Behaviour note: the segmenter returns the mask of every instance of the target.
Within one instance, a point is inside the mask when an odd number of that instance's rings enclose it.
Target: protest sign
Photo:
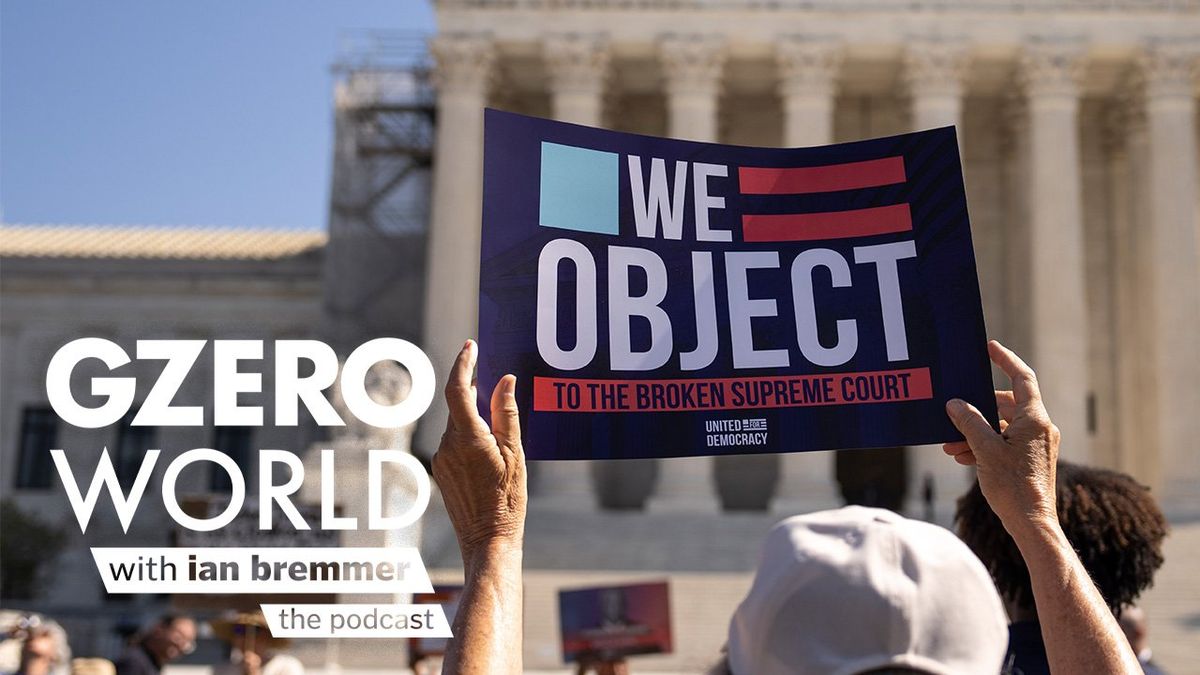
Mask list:
[[[489,110],[486,117],[479,318],[481,409],[500,375],[516,373],[526,455],[531,459],[596,459],[774,452],[928,444],[961,439],[944,412],[945,400],[963,397],[996,421],[985,333],[956,136],[953,127],[815,148],[777,149],[728,146],[626,134]]]
[[[559,604],[563,657],[568,663],[584,657],[597,660],[611,660],[638,654],[671,653],[672,647],[668,584],[663,582],[564,590],[559,592]]]

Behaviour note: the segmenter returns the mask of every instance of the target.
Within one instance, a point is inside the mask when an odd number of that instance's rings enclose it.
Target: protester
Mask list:
[[[17,675],[48,675],[61,661],[55,638],[47,628],[43,626],[31,630],[29,634],[23,641],[21,653],[21,661],[17,671]]]
[[[1007,429],[997,434],[977,409],[958,399],[947,402],[947,412],[967,441],[947,444],[943,449],[961,464],[977,466],[982,493],[1020,549],[1031,576],[1033,595],[1046,639],[1048,660],[1057,675],[1141,672],[1135,655],[1062,531],[1055,508],[1055,467],[1060,437],[1042,405],[1034,373],[1010,351],[994,342],[989,344],[991,359],[1012,378],[1013,392],[999,393]],[[507,374],[498,382],[491,396],[491,429],[478,415],[472,374],[477,356],[475,343],[468,341],[457,357],[446,388],[450,418],[432,469],[463,552],[465,585],[444,667],[447,674],[517,674],[522,670],[521,558],[527,497],[514,377]],[[733,675],[766,675],[810,672],[804,665],[773,660],[771,649],[801,635],[795,612],[759,613],[752,641],[742,640],[736,614],[730,632],[728,664]],[[824,633],[803,636],[814,649],[841,646],[841,642],[857,640],[875,624],[864,608],[832,597],[803,609],[817,619],[803,625]],[[799,574],[813,549],[804,533],[819,531],[818,524],[800,519],[781,522],[769,537],[760,575],[782,569],[788,575]],[[938,662],[932,649],[928,659],[896,659],[893,665],[859,665],[857,660],[842,663],[838,671],[849,675],[873,669],[948,674],[954,666]],[[961,597],[955,612],[979,611],[970,607],[991,597],[993,622],[999,622],[999,642],[991,647],[994,655],[1003,652],[1003,625],[995,590],[986,588],[975,597]],[[912,558],[903,556],[874,560],[869,557],[881,548],[868,543],[862,553],[875,569],[887,569],[891,579],[903,579]],[[845,534],[855,540],[854,527],[881,512],[850,508],[812,517],[859,519],[859,524],[846,527]],[[848,635],[835,634],[829,629],[840,624],[822,620],[838,613],[859,617],[861,629]],[[906,530],[912,521],[889,515],[891,527],[877,526],[882,531]],[[907,621],[878,629],[911,632],[926,624]],[[938,579],[912,578],[914,585],[948,583]],[[851,576],[832,567],[826,571],[834,580]],[[772,579],[756,578],[754,587],[770,586]],[[950,623],[958,616],[947,609],[941,618]],[[904,533],[892,540],[908,543]],[[784,606],[798,609],[798,603],[782,602]],[[753,588],[745,603],[753,606]]]
[[[713,674],[861,673],[886,668],[904,668],[919,672],[996,675],[1000,670],[1007,640],[1003,606],[984,566],[950,530],[878,508],[849,506],[785,519],[769,532],[750,592],[736,610],[730,624],[725,662],[712,670]]]
[[[71,661],[70,670],[70,675],[116,675],[116,671],[113,662],[102,658],[76,658]]]
[[[115,663],[117,675],[158,675],[166,664],[194,651],[196,635],[196,624],[190,617],[178,614],[167,614],[158,619],[149,629],[142,632],[130,645]]]
[[[231,646],[231,660],[213,668],[213,675],[303,675],[305,669],[298,658],[278,652],[290,643],[288,639],[272,636],[262,612],[244,613],[234,612],[210,622],[214,635]]]
[[[598,660],[581,657],[576,666],[575,675],[589,675],[594,673],[594,675],[629,675],[630,672],[627,660],[622,658],[614,660]]]
[[[1152,585],[1155,572],[1163,564],[1162,543],[1168,531],[1166,520],[1148,489],[1126,474],[1059,461],[1056,468],[1057,518],[1068,540],[1111,611],[1116,614],[1133,603],[1141,592]],[[1050,671],[1030,577],[1020,550],[991,509],[977,484],[960,499],[955,517],[959,534],[989,569],[1002,596],[1006,600],[1011,620],[1009,658],[1015,672],[1024,675],[1046,674]],[[1001,409],[1008,404],[1000,400]]]
[[[1145,675],[1167,675],[1165,671],[1154,662],[1148,639],[1148,628],[1144,611],[1136,605],[1130,605],[1121,611],[1119,617],[1119,623],[1138,659],[1141,664]]]
[[[25,614],[20,616],[7,632],[6,638],[19,643],[18,662],[14,672],[18,675],[57,675],[66,673],[71,654],[66,633],[58,623],[36,614]]]

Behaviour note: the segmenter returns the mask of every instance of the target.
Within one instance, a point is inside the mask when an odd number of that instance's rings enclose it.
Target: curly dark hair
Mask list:
[[[1148,489],[1124,473],[1060,461],[1057,466],[1057,512],[1062,529],[1110,608],[1116,613],[1133,603],[1140,593],[1152,585],[1154,574],[1163,562],[1162,543],[1168,532],[1167,522]],[[988,505],[977,483],[958,500],[955,521],[959,536],[985,564],[1004,598],[1022,608],[1034,608],[1034,600],[1028,571],[1016,545]]]

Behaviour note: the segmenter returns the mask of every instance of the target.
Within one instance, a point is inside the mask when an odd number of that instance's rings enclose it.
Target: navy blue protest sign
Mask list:
[[[507,372],[517,374],[525,452],[530,459],[595,459],[776,452],[927,444],[961,439],[944,412],[945,400],[963,397],[996,421],[983,318],[955,131],[947,128],[817,148],[775,149],[728,146],[620,133],[489,110],[486,114],[479,323],[481,397]]]

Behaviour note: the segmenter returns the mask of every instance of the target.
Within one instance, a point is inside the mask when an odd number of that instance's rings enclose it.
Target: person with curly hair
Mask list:
[[[1057,517],[1067,538],[1114,616],[1132,605],[1140,594],[1152,585],[1155,573],[1163,563],[1162,544],[1168,532],[1167,522],[1148,488],[1124,473],[1061,461],[1057,462]],[[1017,545],[989,506],[978,483],[958,500],[955,520],[958,533],[989,570],[1005,603],[1011,620],[1008,661],[1014,675],[1038,675],[1050,672],[1029,573]]]

